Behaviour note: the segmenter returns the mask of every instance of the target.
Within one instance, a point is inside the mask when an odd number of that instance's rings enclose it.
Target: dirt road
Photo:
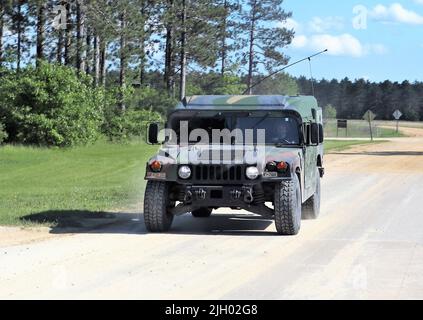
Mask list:
[[[189,216],[178,218],[171,234],[159,235],[147,234],[137,215],[131,214],[121,215],[108,226],[92,230],[82,228],[75,234],[67,234],[67,230],[52,230],[60,235],[39,236],[27,241],[18,238],[19,246],[6,241],[0,242],[0,298],[48,298],[184,299],[295,299],[299,298],[378,299],[423,298],[423,130],[409,129],[413,131],[413,138],[396,139],[388,143],[356,148],[342,153],[326,156],[327,174],[323,182],[322,217],[316,221],[304,221],[301,233],[298,237],[280,237],[275,235],[273,222],[251,215],[219,213],[207,220],[195,220]]]

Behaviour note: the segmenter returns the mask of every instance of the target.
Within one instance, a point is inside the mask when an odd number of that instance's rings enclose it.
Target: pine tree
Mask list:
[[[85,0],[77,0],[76,6],[77,18],[77,36],[76,63],[76,67],[80,73],[85,72],[86,66],[86,48],[84,42],[86,36],[85,19],[85,13],[86,9],[85,4]]]
[[[236,41],[237,37],[237,31],[239,24],[236,19],[236,13],[239,9],[239,5],[238,1],[225,0],[221,0],[217,2],[222,8],[222,12],[220,20],[219,32],[218,34],[220,49],[219,48],[220,69],[220,73],[222,78],[224,77],[226,72],[228,68],[228,63],[230,60],[230,54],[237,49]]]
[[[0,1],[0,69],[3,65],[4,54],[3,41],[4,33],[6,22],[6,17],[7,5],[6,1]]]
[[[41,0],[37,0],[36,3],[36,11],[37,17],[36,28],[37,32],[36,39],[36,62],[38,68],[41,61],[45,59],[45,33],[46,15],[47,5],[46,1]]]
[[[248,49],[243,60],[248,64],[248,70],[247,83],[251,95],[252,92],[253,78],[254,73],[259,71],[259,64],[263,65],[267,71],[271,71],[287,63],[289,59],[281,52],[281,49],[290,44],[294,36],[294,32],[283,27],[275,26],[271,26],[277,23],[282,23],[293,15],[289,12],[285,12],[282,8],[283,0],[242,0],[241,24],[240,28],[248,36],[243,39],[243,47],[247,47]]]
[[[30,47],[31,42],[28,36],[27,31],[30,25],[29,15],[27,14],[30,10],[29,2],[21,0],[16,0],[12,2],[11,13],[10,12],[11,21],[11,31],[15,36],[15,42],[7,44],[7,50],[13,52],[12,56],[15,62],[16,68],[19,72],[25,59],[29,57]]]

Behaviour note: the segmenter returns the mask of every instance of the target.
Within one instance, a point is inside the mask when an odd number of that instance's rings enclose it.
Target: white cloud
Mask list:
[[[334,56],[348,56],[357,58],[362,57],[370,53],[379,54],[383,54],[387,52],[386,47],[381,44],[363,44],[355,37],[349,34],[344,34],[337,36],[326,34],[317,34],[309,37],[302,35],[296,37],[292,43],[293,48],[299,49],[304,48],[317,51],[328,49],[328,54]]]
[[[414,2],[418,4],[422,4],[423,6],[423,0],[414,0]]]
[[[340,17],[314,17],[309,23],[309,27],[312,32],[318,33],[322,33],[326,32],[330,30],[342,30],[344,27],[344,18]]]
[[[382,44],[371,44],[365,46],[367,53],[373,53],[378,55],[382,55],[388,53],[388,50],[386,46]]]
[[[306,36],[302,35],[297,35],[299,36],[295,36],[292,42],[292,46],[295,48],[302,48],[307,46],[307,42],[308,40]]]
[[[287,20],[278,24],[278,27],[282,28],[286,28],[289,30],[294,30],[295,32],[299,32],[301,31],[301,27],[300,23],[299,23],[295,20],[291,18],[288,18]]]
[[[379,21],[401,23],[417,25],[423,25],[423,16],[413,11],[405,9],[402,5],[398,3],[394,3],[389,6],[387,6],[380,4],[376,6],[369,12],[369,16],[374,19]],[[415,1],[423,3],[423,0],[417,0]]]

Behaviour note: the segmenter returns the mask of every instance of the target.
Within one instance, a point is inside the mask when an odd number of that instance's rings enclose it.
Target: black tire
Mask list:
[[[321,179],[319,170],[317,169],[316,175],[317,177],[316,188],[315,192],[311,198],[304,203],[302,210],[302,218],[305,220],[313,220],[318,218],[320,214],[321,192]]]
[[[169,211],[172,205],[169,200],[168,191],[168,185],[164,182],[148,181],[145,193],[144,204],[144,219],[146,227],[148,231],[156,233],[169,231],[171,227],[174,217]]]
[[[300,183],[296,174],[295,177],[290,181],[285,181],[280,184],[275,191],[274,212],[275,210],[275,223],[278,234],[289,236],[297,235],[299,233],[301,226],[301,204],[302,200]]]
[[[208,208],[201,208],[197,210],[195,210],[192,212],[192,216],[196,218],[208,218],[210,217],[212,213],[212,209]]]

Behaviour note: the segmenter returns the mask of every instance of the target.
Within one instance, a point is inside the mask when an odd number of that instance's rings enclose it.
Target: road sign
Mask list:
[[[373,121],[376,117],[376,113],[375,115],[371,110],[369,110],[364,114],[363,119],[369,122]]]
[[[396,110],[393,114],[394,118],[397,120],[399,120],[403,115],[401,111],[400,110]]]
[[[396,110],[393,114],[394,118],[397,120],[396,123],[396,131],[398,134],[399,130],[399,121],[400,119],[403,115],[401,111],[400,110]]]
[[[346,129],[346,136],[348,136],[348,120],[337,120],[337,138],[339,135],[339,129]]]
[[[337,123],[338,128],[347,128],[348,126],[348,120],[338,120]]]
[[[369,110],[364,114],[363,119],[369,122],[370,133],[371,141],[373,141],[373,134],[372,123],[371,123],[376,117],[376,115],[370,110]]]

